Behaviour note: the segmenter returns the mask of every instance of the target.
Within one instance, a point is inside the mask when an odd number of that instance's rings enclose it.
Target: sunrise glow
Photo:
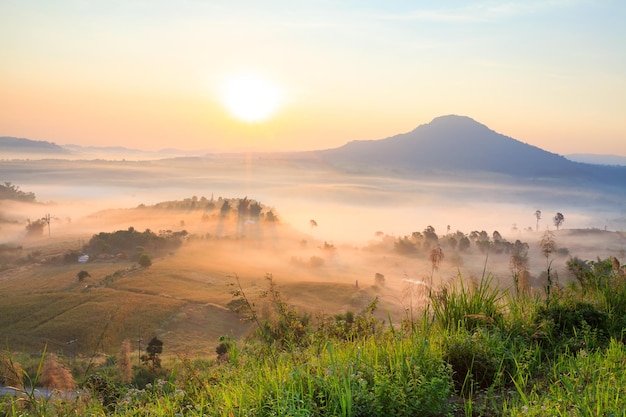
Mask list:
[[[281,104],[282,95],[279,88],[268,80],[255,75],[240,75],[229,78],[222,87],[220,99],[224,106],[232,116],[242,121],[250,123],[255,123],[264,121],[272,117],[278,109]]]

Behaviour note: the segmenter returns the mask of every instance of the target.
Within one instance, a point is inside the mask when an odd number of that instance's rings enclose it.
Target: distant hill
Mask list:
[[[83,146],[70,144],[64,145],[58,145],[52,142],[31,140],[30,139],[10,137],[0,137],[0,155],[4,157],[13,158],[56,158],[79,159],[100,159],[115,160],[130,159],[139,160],[172,158],[188,156],[198,156],[209,151],[187,151],[170,148],[157,151],[147,151],[117,146],[106,147],[90,146]]]
[[[582,154],[569,154],[565,155],[566,158],[572,161],[591,164],[606,165],[613,165],[626,166],[626,156],[611,155],[589,154]]]
[[[38,154],[61,155],[69,155],[71,152],[54,143],[45,141],[36,141],[23,138],[9,137],[0,137],[0,152],[4,154]]]
[[[376,171],[438,173],[495,173],[518,178],[553,178],[575,180],[607,181],[618,184],[626,184],[626,168],[604,167],[571,161],[560,155],[549,152],[498,133],[468,117],[453,115],[434,118],[430,123],[422,125],[410,132],[379,140],[359,140],[350,142],[339,148],[317,151],[317,156],[326,162],[340,169],[351,169],[356,171],[371,170]]]

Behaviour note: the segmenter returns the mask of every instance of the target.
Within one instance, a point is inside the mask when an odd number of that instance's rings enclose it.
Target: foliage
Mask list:
[[[440,327],[447,330],[453,330],[459,328],[470,330],[480,327],[489,327],[501,324],[503,319],[499,304],[503,294],[493,285],[493,277],[488,275],[478,282],[465,283],[460,273],[458,284],[446,287],[431,295],[432,306],[435,320]]]
[[[152,258],[147,254],[144,253],[139,256],[138,262],[140,266],[146,268],[151,266],[152,264]]]
[[[163,342],[155,336],[149,342],[146,348],[146,354],[141,356],[141,361],[145,364],[150,363],[151,369],[154,370],[161,367],[161,359],[159,355],[163,352]]]
[[[105,375],[98,373],[94,373],[88,377],[84,384],[84,388],[88,390],[102,405],[105,410],[112,412],[122,393],[122,388]]]
[[[135,258],[137,261],[144,251],[157,254],[166,252],[177,249],[183,242],[188,233],[184,230],[178,232],[164,231],[157,235],[147,228],[144,232],[138,232],[132,226],[126,230],[119,230],[112,233],[102,232],[93,236],[84,248],[84,252],[94,256],[101,254],[109,254],[114,255],[119,253],[134,254]],[[144,248],[138,252],[136,248]]]
[[[561,226],[565,219],[563,214],[559,212],[557,212],[553,219],[553,222],[558,231],[560,227]]]
[[[45,227],[46,227],[46,221],[43,219],[40,219],[32,221],[28,220],[28,224],[26,226],[26,235],[30,237],[37,237],[43,235]]]
[[[88,271],[84,270],[82,270],[77,273],[77,278],[79,282],[81,282],[86,278],[91,276]]]
[[[30,192],[25,192],[20,190],[19,186],[14,185],[10,182],[4,182],[4,184],[0,184],[0,200],[13,200],[27,202],[35,202],[36,198],[34,193]]]

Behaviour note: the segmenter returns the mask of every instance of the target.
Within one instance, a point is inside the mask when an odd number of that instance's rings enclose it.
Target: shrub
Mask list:
[[[82,282],[85,278],[90,277],[90,275],[88,271],[82,270],[77,273],[77,277],[79,282]]]
[[[139,265],[145,268],[149,267],[152,265],[152,261],[151,257],[147,254],[146,255],[145,253],[140,256],[138,261]]]
[[[485,389],[495,385],[504,384],[505,369],[512,368],[509,351],[505,341],[498,332],[491,332],[485,329],[477,329],[472,333],[461,329],[448,335],[444,342],[444,359],[451,367],[453,371],[452,375],[456,388],[464,395],[471,393],[476,388]]]
[[[590,303],[572,300],[570,297],[562,299],[555,299],[550,303],[539,308],[535,324],[538,328],[546,331],[537,333],[539,342],[544,347],[557,350],[564,349],[574,352],[586,347],[590,348],[604,346],[608,341],[607,313],[600,310]]]

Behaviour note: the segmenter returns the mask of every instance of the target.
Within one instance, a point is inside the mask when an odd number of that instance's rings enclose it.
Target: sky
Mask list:
[[[199,0],[166,1],[162,0],[0,0],[0,135],[87,146],[121,146],[149,150],[168,148],[226,151],[283,151],[334,148],[356,139],[379,139],[410,131],[440,115],[456,114],[470,117],[500,133],[559,154],[586,153],[626,155],[626,2],[619,0],[388,1],[317,0],[313,1]],[[260,120],[245,120],[227,105],[226,85],[244,77],[261,79],[268,87],[240,100],[266,107],[269,94],[276,107]]]

